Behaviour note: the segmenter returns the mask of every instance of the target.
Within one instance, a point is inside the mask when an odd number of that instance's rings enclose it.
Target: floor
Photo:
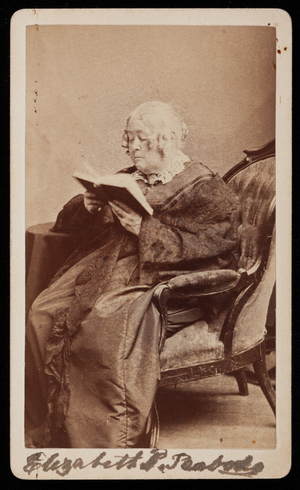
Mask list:
[[[234,377],[224,375],[192,382],[179,384],[175,387],[160,388],[157,398],[157,405],[160,421],[160,432],[158,448],[167,448],[196,449],[242,448],[271,449],[276,447],[276,436],[275,417],[267,401],[260,388],[256,383],[253,371],[249,367],[248,372],[249,384],[249,396],[239,396],[237,385]],[[267,363],[271,373],[275,372],[275,354],[271,353],[267,358]],[[275,386],[274,376],[272,380]]]

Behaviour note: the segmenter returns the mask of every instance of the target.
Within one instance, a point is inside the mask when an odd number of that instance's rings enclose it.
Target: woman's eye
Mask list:
[[[144,136],[138,135],[137,137],[139,141],[143,142],[147,140],[148,139]],[[129,143],[133,143],[135,141],[136,137],[137,136],[129,136],[128,139]]]

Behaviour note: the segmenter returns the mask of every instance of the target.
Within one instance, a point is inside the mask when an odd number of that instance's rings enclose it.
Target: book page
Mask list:
[[[91,192],[97,192],[97,187],[103,186],[108,194],[109,193],[118,200],[122,200],[130,207],[134,206],[134,209],[143,213],[144,215],[144,209],[148,214],[152,215],[153,211],[143,194],[137,183],[130,175],[123,173],[114,174],[101,177],[93,177],[83,173],[78,172],[72,175],[84,187]],[[128,193],[140,204],[137,208]],[[122,192],[121,189],[126,189],[127,193]],[[99,191],[101,193],[100,188]]]

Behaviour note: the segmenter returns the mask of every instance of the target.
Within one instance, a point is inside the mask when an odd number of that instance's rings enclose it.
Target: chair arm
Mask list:
[[[247,274],[242,270],[238,272],[228,269],[209,271],[200,271],[191,273],[187,273],[174,277],[167,281],[162,282],[156,286],[153,295],[153,300],[162,315],[159,349],[160,353],[162,349],[166,338],[168,309],[167,308],[168,301],[172,298],[185,297],[196,297],[218,295],[221,293],[232,290],[234,295],[238,294],[239,286],[243,284]]]
[[[153,300],[162,316],[159,347],[159,353],[163,348],[166,337],[168,310],[167,306],[170,299],[181,297],[198,297],[218,295],[228,291],[232,292],[230,302],[238,296],[240,291],[247,287],[249,281],[248,276],[246,271],[242,269],[237,272],[233,270],[225,269],[212,271],[201,271],[182,274],[167,281],[162,282],[156,286],[153,295]]]
[[[242,274],[233,270],[227,269],[220,269],[222,270],[202,271],[196,272],[180,275],[181,276],[174,277],[167,282],[168,286],[171,291],[186,295],[208,295],[227,291],[236,287],[241,278]]]

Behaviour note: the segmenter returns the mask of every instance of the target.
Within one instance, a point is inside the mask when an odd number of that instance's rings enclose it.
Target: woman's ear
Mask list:
[[[165,156],[166,150],[167,152],[170,146],[170,134],[160,133],[158,133],[156,138],[157,142],[157,148],[159,152],[160,152],[162,156]]]
[[[170,132],[163,133],[159,133],[157,137],[157,142],[163,146],[164,146],[168,145],[171,140],[172,144],[174,142],[176,142],[176,135],[174,131],[170,131]]]

